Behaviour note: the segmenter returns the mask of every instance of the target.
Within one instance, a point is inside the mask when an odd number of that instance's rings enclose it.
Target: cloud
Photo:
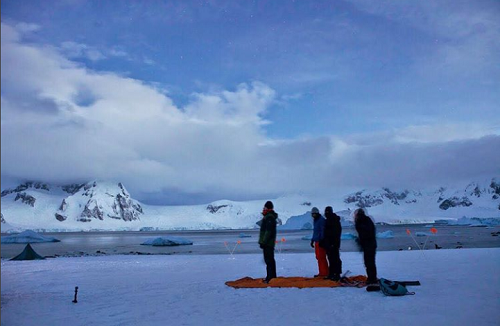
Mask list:
[[[286,94],[282,95],[281,99],[284,101],[293,101],[298,100],[302,98],[303,98],[304,94],[299,92],[300,93]]]
[[[41,27],[39,25],[31,23],[19,22],[21,23],[16,24],[15,27],[20,33],[22,33],[26,34],[38,31]]]
[[[101,178],[126,179],[141,191],[171,187],[176,187],[192,191],[202,191],[208,186],[215,186],[220,178],[225,185],[233,183],[229,171],[235,171],[235,163],[245,164],[248,150],[256,149],[263,136],[259,125],[264,122],[260,117],[274,97],[274,92],[266,85],[256,82],[251,85],[242,84],[235,90],[209,94],[194,94],[192,102],[184,108],[178,108],[162,93],[140,81],[109,73],[96,73],[71,62],[54,49],[23,44],[19,33],[7,25],[2,25],[2,63],[8,63],[11,69],[2,69],[2,84],[7,85],[2,94],[2,173],[22,178],[40,178],[62,182],[71,179]],[[51,103],[50,110],[41,109],[45,102]],[[26,72],[20,75],[17,67],[26,67]]]
[[[88,59],[92,61],[96,61],[105,59],[106,57],[102,52],[94,48],[92,48],[84,44],[67,41],[62,43],[60,47],[61,52],[69,58],[73,59],[74,58],[84,58]]]
[[[468,182],[481,178],[485,178],[500,175],[500,156],[495,150],[500,144],[500,136],[496,135],[485,136],[480,138],[437,142],[399,142],[397,135],[390,137],[385,136],[378,139],[372,135],[365,135],[354,141],[335,140],[330,159],[332,163],[331,170],[331,179],[334,184],[349,185],[353,187],[379,187],[383,185],[393,187],[424,187],[461,181]]]
[[[145,57],[143,60],[144,63],[148,65],[155,65],[156,63],[155,61],[149,58]]]
[[[401,24],[405,26],[409,26],[426,34],[434,40],[434,49],[415,62],[415,73],[431,75],[472,77],[478,74],[492,73],[491,69],[497,67],[498,55],[500,48],[500,24],[498,18],[500,7],[496,1],[464,2],[457,6],[455,1],[424,2],[426,1],[404,2],[387,1],[379,2],[374,2],[363,0],[352,0],[351,2],[360,10]],[[494,69],[497,74],[498,69]]]
[[[265,132],[274,125],[266,118],[279,96],[270,86],[260,82],[242,83],[232,90],[216,89],[212,91],[192,94],[189,103],[181,107],[176,106],[168,94],[145,82],[113,73],[92,71],[70,60],[68,53],[53,47],[24,43],[22,31],[2,22],[2,52],[1,143],[2,176],[10,178],[31,179],[60,183],[101,179],[123,181],[139,199],[146,200],[151,196],[164,203],[192,202],[190,196],[200,202],[224,198],[236,199],[263,198],[290,193],[324,193],[339,187],[422,184],[498,174],[500,142],[497,125],[484,130],[484,125],[476,125],[463,132],[469,125],[432,125],[404,126],[400,129],[373,134],[314,137],[283,140],[270,139]]]
[[[117,48],[112,48],[108,50],[108,54],[111,56],[117,57],[121,57],[128,58],[129,56],[129,54],[125,51],[121,49]]]
[[[421,125],[409,126],[396,131],[395,130],[394,137],[395,141],[402,144],[409,143],[444,143],[452,141],[458,141],[483,138],[489,135],[500,135],[500,125],[488,125],[476,123],[456,123],[454,124],[448,123],[437,125]]]
[[[118,58],[122,58],[128,60],[132,60],[131,56],[125,51],[121,49],[117,48],[113,48],[97,49],[96,47],[90,46],[86,44],[73,42],[71,41],[67,41],[62,43],[59,47],[59,51],[65,56],[70,59],[78,59],[82,58],[87,59],[91,61],[97,61],[112,58],[110,57]],[[154,64],[154,61],[150,60],[148,61],[144,60],[145,63],[150,64]]]

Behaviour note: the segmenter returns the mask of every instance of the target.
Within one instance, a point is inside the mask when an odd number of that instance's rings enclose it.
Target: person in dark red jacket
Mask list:
[[[342,229],[339,216],[333,212],[333,208],[330,206],[325,207],[325,215],[326,219],[324,235],[324,239],[320,244],[325,248],[327,255],[329,263],[329,275],[324,279],[330,279],[334,281],[339,281],[342,270],[342,262],[340,258],[340,249],[341,237]]]
[[[357,231],[358,235],[357,243],[364,255],[364,262],[366,269],[368,279],[367,280],[368,285],[374,284],[378,284],[376,264],[375,263],[376,247],[377,249],[376,233],[375,226],[371,218],[367,216],[364,210],[361,208],[355,211],[354,214],[355,227]]]

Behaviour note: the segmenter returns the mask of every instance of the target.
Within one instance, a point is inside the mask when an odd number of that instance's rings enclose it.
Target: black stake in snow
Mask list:
[[[76,303],[78,302],[77,300],[78,286],[76,286],[75,289],[74,300],[71,302]]]

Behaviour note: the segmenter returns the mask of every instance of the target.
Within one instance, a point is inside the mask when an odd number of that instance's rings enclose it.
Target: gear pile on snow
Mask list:
[[[268,283],[264,283],[262,278],[255,279],[250,277],[246,277],[233,281],[226,282],[225,284],[236,289],[243,288],[265,288],[269,287],[286,288],[317,288],[346,287],[361,287],[365,286],[367,277],[360,275],[357,276],[347,277],[341,282],[337,282],[327,279],[326,280],[321,277],[312,278],[302,277],[280,277],[274,278]]]

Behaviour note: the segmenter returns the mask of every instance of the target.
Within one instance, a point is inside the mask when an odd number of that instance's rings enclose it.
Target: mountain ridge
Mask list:
[[[154,206],[144,204],[132,198],[123,184],[104,181],[92,181],[87,183],[58,186],[45,183],[28,181],[14,188],[2,191],[2,232],[11,230],[36,229],[59,231],[122,230],[162,230],[233,229],[254,228],[265,200],[240,202],[227,200],[219,200],[203,205],[177,206]],[[312,206],[320,207],[333,206],[337,212],[341,212],[344,220],[349,220],[351,212],[360,207],[366,209],[378,222],[401,223],[425,223],[443,219],[476,218],[500,218],[500,183],[497,178],[492,178],[485,182],[473,182],[461,187],[440,187],[424,190],[414,190],[410,189],[392,190],[386,187],[374,189],[366,189],[335,197],[313,198],[302,195],[292,195],[273,199],[277,211],[284,224],[292,217],[303,216],[309,212]]]

